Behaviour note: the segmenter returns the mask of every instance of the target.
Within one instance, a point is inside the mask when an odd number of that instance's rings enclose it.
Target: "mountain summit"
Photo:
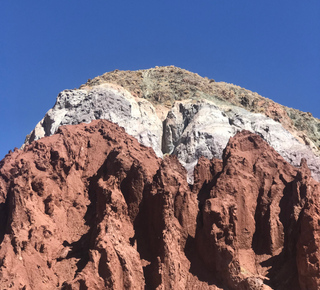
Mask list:
[[[59,94],[56,102],[27,138],[23,148],[7,154],[0,164],[0,289],[6,289],[226,289],[254,290],[269,289],[315,290],[320,288],[320,201],[319,120],[306,113],[284,107],[247,90],[225,83],[219,83],[182,69],[170,66],[138,71],[114,71],[88,81],[78,89],[64,91]]]

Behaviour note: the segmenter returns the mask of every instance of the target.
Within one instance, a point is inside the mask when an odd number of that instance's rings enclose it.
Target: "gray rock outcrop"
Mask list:
[[[60,93],[53,108],[48,111],[42,120],[38,123],[27,141],[29,143],[40,138],[54,134],[61,125],[72,125],[82,123],[88,123],[96,119],[105,119],[124,127],[127,133],[135,137],[142,144],[148,147],[152,147],[157,155],[161,158],[162,123],[156,114],[155,109],[151,103],[146,100],[139,98],[134,98],[129,92],[122,88],[115,85],[107,84],[102,84],[94,87],[76,90],[66,90]]]
[[[299,167],[302,158],[308,159],[308,164],[315,178],[320,181],[320,158],[314,155],[311,148],[301,143],[278,122],[262,114],[249,112],[242,108],[231,105],[218,105],[207,100],[200,101],[185,101],[177,102],[169,112],[164,124],[163,147],[163,153],[173,154],[177,156],[180,161],[188,171],[191,178],[193,176],[192,172],[200,156],[204,156],[209,159],[214,158],[222,159],[223,150],[228,142],[229,138],[234,136],[238,132],[244,130],[250,131],[259,135],[265,140],[287,161],[293,165]]]

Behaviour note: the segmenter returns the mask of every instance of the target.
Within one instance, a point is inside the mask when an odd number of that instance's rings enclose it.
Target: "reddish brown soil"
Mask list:
[[[195,169],[195,183],[191,187],[186,180],[186,172],[175,157],[157,158],[152,150],[141,145],[116,125],[106,121],[99,120],[88,124],[61,127],[57,134],[32,143],[22,151],[18,150],[7,155],[0,163],[0,289],[242,289],[320,289],[319,257],[320,203],[320,185],[311,178],[306,162],[302,161],[301,168],[297,169],[287,163],[257,135],[244,131],[232,138],[224,152],[223,161],[201,158]]]

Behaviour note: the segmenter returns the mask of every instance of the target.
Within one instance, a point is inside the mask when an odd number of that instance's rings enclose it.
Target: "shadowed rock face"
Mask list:
[[[84,122],[88,123],[96,119],[106,119],[123,127],[127,133],[135,137],[141,144],[153,148],[159,158],[168,153],[177,156],[179,160],[188,171],[189,183],[193,182],[193,169],[200,156],[204,156],[210,159],[214,157],[221,159],[223,151],[230,137],[234,136],[238,131],[248,130],[259,135],[265,140],[282,156],[290,163],[295,166],[299,166],[301,158],[307,159],[313,176],[316,180],[320,180],[320,160],[318,147],[320,146],[320,121],[309,114],[290,109],[275,103],[254,93],[234,85],[223,83],[218,83],[182,69],[174,67],[162,67],[147,70],[135,71],[116,71],[108,73],[89,81],[79,89],[62,91],[58,96],[56,103],[46,114],[27,138],[26,144],[43,137],[53,135],[61,125],[72,125]]]
[[[97,120],[87,124],[60,127],[55,135],[38,140],[6,156],[0,164],[0,285],[4,289],[137,289],[320,289],[319,260],[319,239],[320,185],[311,178],[310,171],[304,159],[298,169],[288,163],[260,137],[247,131],[238,132],[229,142],[223,152],[223,160],[200,158],[195,168],[193,186],[187,184],[187,172],[175,156],[159,159],[151,149],[139,144],[137,140],[125,133],[123,128],[104,120]]]

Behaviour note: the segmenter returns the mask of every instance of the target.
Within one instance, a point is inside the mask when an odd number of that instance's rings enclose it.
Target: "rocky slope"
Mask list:
[[[55,105],[45,116],[27,138],[26,144],[43,137],[52,135],[60,125],[85,123],[95,119],[107,119],[125,128],[126,132],[138,139],[141,144],[152,147],[160,158],[164,153],[176,155],[189,173],[189,182],[192,183],[194,166],[200,156],[222,158],[222,152],[230,138],[240,131],[244,129],[260,135],[288,161],[295,166],[299,165],[301,158],[306,158],[314,178],[320,181],[320,159],[319,155],[320,137],[320,120],[313,118],[311,114],[284,107],[258,95],[234,85],[216,82],[179,68],[173,67],[157,67],[153,69],[137,71],[116,71],[108,73],[89,81],[79,89],[62,91],[59,95]]]
[[[259,136],[247,131],[239,132],[230,139],[222,155],[222,160],[201,157],[195,167],[193,186],[187,183],[187,172],[175,156],[168,156],[163,159],[158,158],[152,149],[139,144],[136,139],[127,135],[123,129],[105,120],[97,120],[87,124],[60,127],[54,136],[43,138],[9,154],[0,163],[0,281],[1,289],[231,289],[276,289],[311,290],[320,288],[319,261],[320,184],[314,180],[304,158],[299,168],[295,168],[287,162]]]

